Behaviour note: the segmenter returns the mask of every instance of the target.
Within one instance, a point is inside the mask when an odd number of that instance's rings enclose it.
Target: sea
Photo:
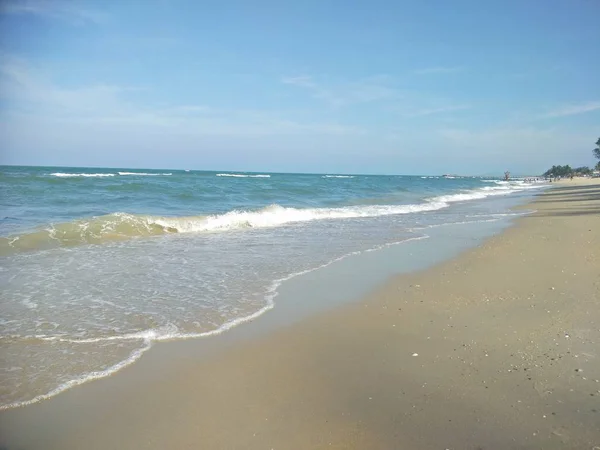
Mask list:
[[[506,181],[492,177],[375,175],[260,173],[222,171],[0,166],[0,410],[42,401],[75,386],[110,375],[135,362],[157,342],[187,339],[208,339],[261,316],[277,306],[278,290],[287,281],[325,267],[350,256],[420,240],[427,246],[428,230],[444,226],[496,222],[524,213],[509,209],[546,186],[523,178]]]

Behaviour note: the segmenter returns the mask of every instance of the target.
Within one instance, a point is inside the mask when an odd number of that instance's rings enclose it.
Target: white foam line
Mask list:
[[[412,232],[419,231],[446,226],[459,225],[479,223],[490,223],[497,222],[501,220],[505,217],[519,217],[531,214],[537,212],[533,210],[528,210],[528,211],[512,213],[496,213],[492,214],[470,215],[465,216],[468,217],[490,217],[490,219],[474,220],[470,221],[450,222],[430,225],[422,227],[413,227],[407,229]]]
[[[175,327],[166,327],[122,335],[97,338],[89,338],[75,339],[58,336],[37,335],[21,337],[23,338],[36,339],[44,341],[54,341],[81,344],[112,341],[135,340],[148,340],[154,342],[161,342],[175,340],[181,340],[206,337],[217,335],[234,327],[240,324],[253,320],[274,307],[273,299],[277,296],[277,289],[282,283],[291,279],[326,267],[334,263],[355,255],[371,252],[392,246],[429,238],[427,235],[423,235],[395,242],[383,244],[364,250],[360,250],[349,253],[333,259],[321,265],[308,269],[299,272],[295,272],[285,277],[275,280],[267,290],[266,297],[268,304],[264,307],[252,314],[225,323],[215,330],[199,333],[178,333]],[[171,332],[163,332],[168,328],[172,328]],[[14,338],[19,336],[11,336]]]
[[[121,176],[170,176],[173,174],[171,173],[152,173],[132,172],[119,172],[117,173]]]
[[[220,173],[215,175],[218,177],[227,177],[246,178],[270,178],[271,176],[267,174],[242,174],[224,173]]]
[[[406,230],[412,232],[421,231],[429,229],[447,226],[460,225],[480,223],[487,223],[496,222],[502,220],[499,218],[491,218],[493,219],[475,220],[471,221],[451,222],[429,225],[421,227],[411,227]]]
[[[249,315],[227,322],[215,330],[201,333],[170,333],[161,335],[157,334],[157,330],[151,330],[119,336],[112,336],[104,338],[80,339],[69,339],[58,336],[46,336],[42,335],[26,336],[20,338],[35,338],[46,341],[56,341],[74,343],[91,343],[105,341],[128,340],[142,340],[145,346],[132,352],[128,358],[103,371],[94,371],[62,384],[48,393],[39,395],[30,400],[15,402],[5,405],[0,405],[0,411],[30,405],[48,399],[76,386],[95,380],[110,376],[138,360],[147,351],[152,347],[153,342],[158,342],[202,338],[218,335],[237,326],[255,319],[275,307],[275,299],[279,294],[278,289],[284,282],[326,267],[352,256],[414,241],[428,239],[429,235],[418,236],[395,242],[379,245],[370,249],[354,251],[333,259],[326,263],[303,271],[296,272],[272,282],[265,297],[267,303],[264,307]]]
[[[476,214],[466,215],[466,217],[500,217],[516,217],[531,214],[532,211],[522,211],[524,212],[503,213],[478,214]]]
[[[116,175],[113,173],[65,173],[57,172],[55,173],[51,173],[50,175],[58,177],[112,177]]]
[[[74,379],[60,385],[46,394],[39,395],[29,400],[15,402],[4,405],[0,405],[0,411],[30,405],[53,397],[67,390],[72,388],[94,380],[104,378],[113,374],[136,361],[148,350],[152,347],[152,341],[143,341],[146,345],[142,348],[133,351],[128,358],[118,363],[103,371],[93,371]]]
[[[166,234],[174,232],[183,233],[192,233],[216,231],[226,231],[235,229],[279,227],[294,223],[340,219],[354,219],[415,213],[438,210],[449,207],[453,203],[484,199],[491,196],[508,195],[532,188],[539,188],[545,186],[493,187],[488,186],[474,190],[467,190],[430,198],[421,203],[402,205],[360,205],[332,208],[314,208],[300,209],[275,205],[268,206],[258,210],[233,210],[223,214],[204,216],[178,217],[139,216],[125,213],[116,213],[91,219],[102,224],[102,230],[98,233],[90,233],[86,232],[92,221],[78,221],[66,224],[72,226],[66,230],[83,243],[92,238],[101,239],[106,233],[113,234],[119,224],[125,222],[139,228],[135,234],[144,235],[144,233],[153,234],[152,226],[162,227],[161,233]],[[48,239],[58,241],[58,246],[62,245],[62,234],[57,234],[57,230],[52,226],[46,229]],[[15,236],[7,246],[19,246]]]
[[[57,172],[49,174],[52,176],[59,177],[113,177],[117,175],[122,176],[171,176],[173,173],[156,173],[134,172],[127,172],[107,173],[67,173]]]

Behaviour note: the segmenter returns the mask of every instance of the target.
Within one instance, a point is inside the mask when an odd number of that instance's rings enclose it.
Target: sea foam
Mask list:
[[[390,243],[379,245],[360,251],[353,251],[311,268],[289,274],[272,282],[267,290],[265,297],[265,305],[251,314],[233,319],[210,331],[194,333],[181,333],[176,326],[169,326],[121,335],[107,336],[92,338],[71,338],[63,335],[53,336],[46,335],[24,336],[6,336],[2,338],[16,338],[29,340],[52,341],[66,342],[74,344],[81,344],[114,341],[141,341],[141,347],[131,352],[129,356],[104,370],[88,372],[80,375],[58,386],[46,393],[39,395],[27,400],[0,405],[0,411],[30,405],[53,397],[65,391],[88,382],[110,376],[140,359],[156,342],[203,338],[221,334],[237,326],[254,320],[275,307],[275,299],[279,294],[278,289],[285,282],[292,279],[326,267],[352,256],[375,251],[385,248],[410,242],[430,238],[425,233],[417,236]]]
[[[170,176],[173,174],[171,173],[153,173],[133,172],[118,172],[118,175],[123,176]]]
[[[270,178],[271,176],[272,175],[264,174],[247,174],[227,173],[219,173],[215,175],[218,177],[224,177],[245,178]]]
[[[37,231],[9,237],[0,237],[0,255],[12,253],[19,250],[30,250],[86,244],[99,244],[103,242],[139,237],[178,233],[221,232],[252,228],[272,228],[296,223],[316,221],[368,218],[434,211],[448,207],[452,203],[483,199],[491,196],[506,195],[528,189],[541,187],[541,185],[513,184],[495,186],[486,186],[482,188],[433,197],[422,203],[414,204],[403,204],[361,205],[332,208],[302,208],[286,207],[276,204],[255,210],[234,210],[221,214],[178,217],[139,215],[119,212],[103,216],[52,225]]]
[[[49,174],[52,175],[50,176],[69,178],[67,177],[113,177],[117,174],[111,173],[66,173],[57,172]]]

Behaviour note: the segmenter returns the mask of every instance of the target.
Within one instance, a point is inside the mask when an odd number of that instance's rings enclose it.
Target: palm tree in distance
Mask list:
[[[600,138],[598,138],[598,139],[596,142],[596,147],[597,148],[593,149],[593,153],[596,158],[600,160]],[[600,161],[599,161],[596,166],[596,169],[600,170]]]

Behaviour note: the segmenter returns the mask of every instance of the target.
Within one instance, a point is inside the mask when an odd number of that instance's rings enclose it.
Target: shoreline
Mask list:
[[[599,315],[571,294],[540,284],[570,282],[563,271],[572,269],[583,283],[574,289],[582,297],[598,301],[598,284],[594,284],[593,270],[600,272],[595,248],[582,240],[598,241],[598,185],[580,186],[566,181],[533,199],[537,213],[517,219],[517,224],[473,250],[419,273],[396,276],[358,303],[343,305],[216,352],[199,361],[196,355],[172,368],[149,363],[135,370],[138,376],[144,368],[153,367],[155,373],[127,383],[121,373],[109,381],[116,391],[113,399],[98,397],[102,380],[42,403],[0,413],[2,442],[9,448],[27,444],[27,448],[243,448],[439,448],[466,448],[476,444],[486,448],[571,448],[578,444],[600,445],[593,424],[600,422],[600,413],[587,412],[580,417],[565,405],[570,394],[552,383],[550,374],[565,376],[573,390],[589,389],[587,397],[578,398],[578,405],[597,404],[600,394],[587,385],[600,377],[597,356],[590,342],[598,342],[598,329],[589,324]],[[582,344],[577,361],[587,365],[563,372],[567,353],[547,364],[539,345],[563,350],[565,342]],[[564,402],[545,414],[539,406],[559,391]],[[587,322],[586,332],[571,331],[568,323]],[[518,374],[532,373],[514,387],[513,366]],[[569,337],[555,338],[558,325],[568,328]],[[493,272],[504,271],[513,275],[499,283]],[[523,309],[520,300],[531,304],[532,294],[539,304]],[[500,303],[476,301],[484,294],[490,299],[502,299]],[[558,294],[569,296],[572,306]],[[497,371],[511,363],[506,373]],[[553,250],[561,256],[553,262]],[[537,311],[548,306],[545,315]],[[548,432],[546,424],[556,422]],[[587,266],[579,258],[588,257]]]
[[[196,333],[165,333],[160,330],[128,334],[117,340],[124,342],[139,342],[138,348],[127,357],[115,364],[101,370],[85,373],[45,391],[41,391],[33,398],[16,401],[0,406],[0,411],[28,406],[53,398],[79,386],[114,376],[130,366],[153,353],[167,345],[169,350],[181,354],[188,352],[205,353],[266,333],[322,311],[347,303],[357,301],[395,274],[423,270],[477,245],[489,237],[500,232],[510,224],[513,218],[527,212],[510,212],[517,206],[523,204],[533,196],[525,192],[515,196],[511,195],[498,197],[480,204],[502,211],[480,220],[477,203],[465,202],[476,210],[474,216],[467,214],[462,221],[453,221],[407,229],[405,235],[400,240],[358,250],[342,255],[317,266],[287,275],[270,283],[265,298],[267,305],[247,316],[241,316],[214,329]],[[352,280],[351,286],[339,276],[340,271],[351,276]],[[185,341],[194,341],[193,346],[183,348]],[[268,318],[262,315],[268,312]]]
[[[144,341],[144,347],[133,352],[130,357],[101,372],[93,372],[60,385],[48,392],[20,402],[0,406],[0,412],[22,408],[49,400],[79,386],[114,376],[138,362],[149,350],[163,352],[157,358],[165,358],[173,350],[179,355],[191,352],[198,354],[209,354],[242,341],[264,335],[315,314],[349,303],[358,301],[370,291],[394,275],[422,270],[449,259],[454,255],[467,250],[474,245],[463,248],[459,245],[448,250],[448,255],[438,256],[438,261],[431,261],[426,258],[414,267],[412,263],[392,266],[391,274],[387,273],[390,269],[383,268],[383,273],[378,273],[380,280],[359,280],[361,296],[347,290],[342,293],[336,292],[336,299],[332,301],[331,297],[322,298],[325,305],[319,306],[309,305],[301,298],[303,294],[312,295],[300,286],[309,283],[324,284],[316,291],[331,288],[336,282],[329,279],[336,276],[329,273],[329,266],[350,265],[355,272],[357,263],[354,258],[364,258],[366,254],[377,252],[398,246],[409,252],[418,251],[419,247],[411,249],[412,245],[432,236],[423,234],[418,236],[343,255],[316,267],[295,273],[273,282],[267,297],[268,304],[254,313],[229,322],[216,329],[196,334],[181,335],[176,337]],[[505,220],[499,225],[486,230],[473,230],[480,235],[473,239],[481,241],[500,232],[509,225]],[[450,223],[435,226],[449,228],[458,227],[460,234],[465,226],[478,225],[481,221]],[[482,222],[501,222],[501,218]],[[515,217],[523,214],[501,214]],[[290,289],[288,284],[299,285]],[[264,315],[270,313],[266,320]],[[376,256],[375,261],[382,259]],[[450,240],[453,234],[450,230]],[[393,254],[386,259],[393,258]]]

